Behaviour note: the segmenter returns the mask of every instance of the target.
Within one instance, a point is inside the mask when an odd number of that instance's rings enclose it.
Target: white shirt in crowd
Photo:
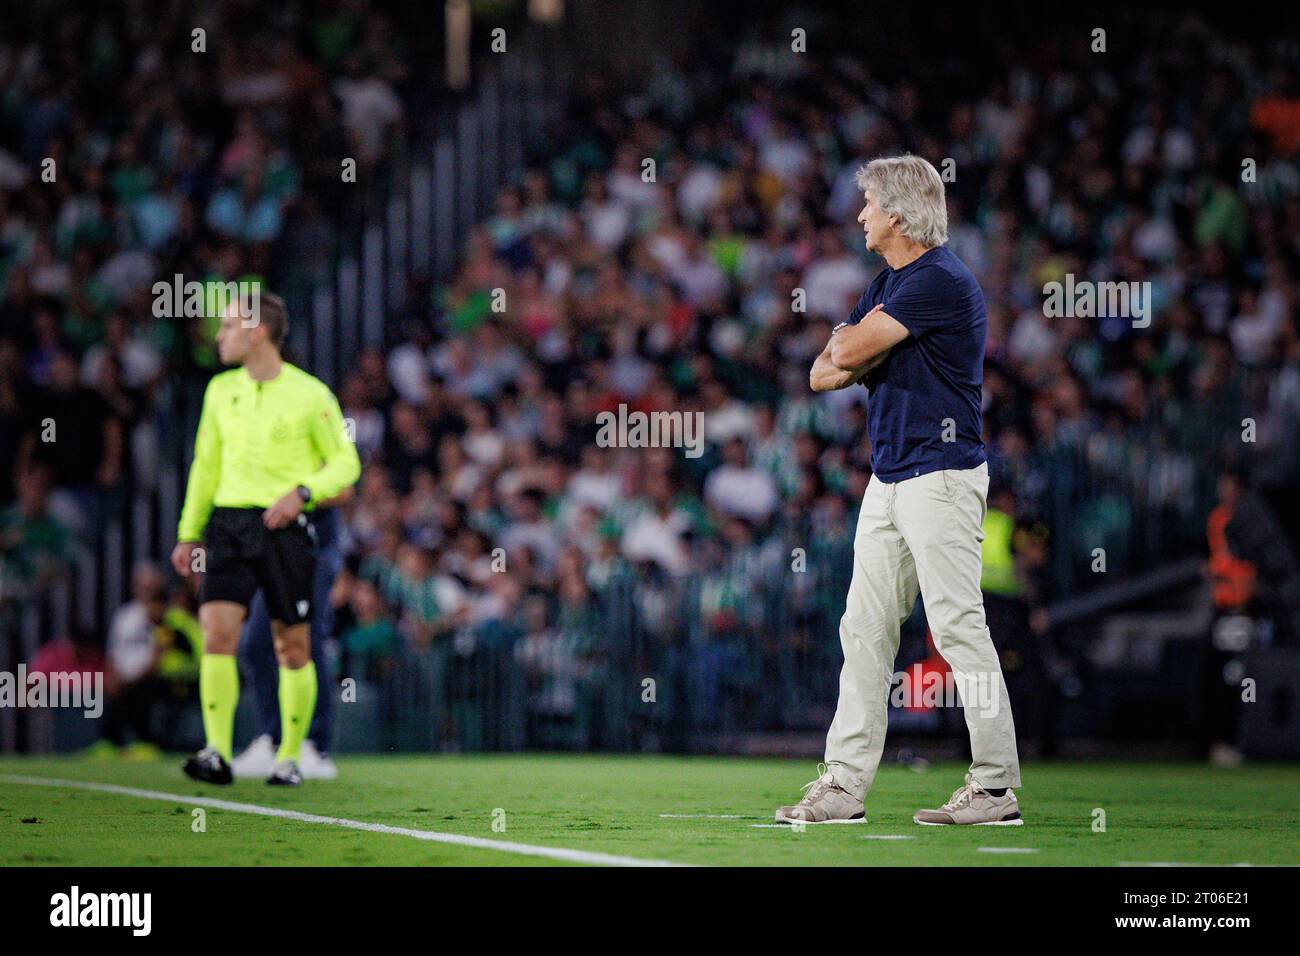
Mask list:
[[[771,475],[759,468],[748,466],[740,467],[724,464],[713,470],[705,481],[704,496],[706,503],[725,514],[761,522],[766,520],[776,510],[778,503],[777,489]]]
[[[134,600],[126,603],[115,610],[111,619],[107,644],[107,656],[109,664],[121,679],[128,682],[134,682],[147,675],[152,666],[154,658],[154,627],[143,604]]]

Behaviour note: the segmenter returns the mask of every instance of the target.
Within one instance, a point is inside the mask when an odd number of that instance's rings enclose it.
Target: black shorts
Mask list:
[[[263,591],[270,618],[287,625],[303,623],[311,619],[316,552],[315,530],[306,514],[300,515],[296,522],[275,531],[267,529],[262,521],[263,509],[217,507],[210,517],[205,534],[206,566],[201,588],[200,602],[229,601],[248,607],[259,589]]]

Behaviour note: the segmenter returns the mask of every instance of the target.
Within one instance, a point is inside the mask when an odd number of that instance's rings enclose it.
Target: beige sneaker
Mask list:
[[[1018,826],[1022,824],[1017,798],[1009,787],[1003,796],[995,797],[984,790],[967,775],[964,783],[939,810],[920,809],[913,817],[916,824],[937,826],[948,825],[981,825]]]
[[[806,794],[797,805],[779,807],[774,818],[777,823],[837,824],[866,823],[863,801],[853,796],[837,784],[832,773],[822,763],[819,767],[819,778],[802,787]]]

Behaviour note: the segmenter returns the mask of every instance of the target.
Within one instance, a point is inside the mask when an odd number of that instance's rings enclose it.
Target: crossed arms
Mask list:
[[[810,372],[810,386],[815,393],[845,388],[856,383],[869,371],[885,360],[890,349],[908,336],[909,332],[903,325],[883,311],[883,305],[877,305],[858,322],[832,333],[825,347],[814,363]]]

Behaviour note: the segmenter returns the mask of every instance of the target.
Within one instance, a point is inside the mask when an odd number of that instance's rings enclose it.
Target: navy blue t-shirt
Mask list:
[[[974,468],[987,460],[982,439],[981,395],[987,322],[983,293],[970,270],[947,248],[939,245],[897,271],[887,268],[875,277],[847,320],[855,324],[877,305],[909,330],[910,336],[894,346],[885,361],[861,380],[869,390],[868,431],[872,446],[872,470],[882,481],[895,482],[940,470]],[[946,432],[953,440],[943,441]]]

